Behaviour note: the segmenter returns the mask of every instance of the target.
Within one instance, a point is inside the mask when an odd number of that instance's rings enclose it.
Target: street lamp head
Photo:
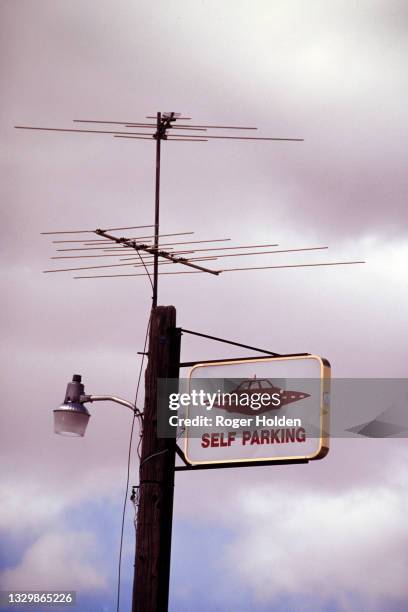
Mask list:
[[[68,383],[64,401],[60,407],[54,410],[54,430],[56,434],[68,436],[84,436],[90,415],[81,399],[84,395],[84,386],[81,382],[81,375],[73,375],[72,382]]]

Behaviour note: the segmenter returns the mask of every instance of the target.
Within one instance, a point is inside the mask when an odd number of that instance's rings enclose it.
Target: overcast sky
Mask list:
[[[122,0],[2,0],[0,7],[2,230],[0,270],[2,277],[2,344],[1,573],[3,588],[77,589],[81,597],[80,611],[113,609],[121,507],[124,491],[130,413],[119,405],[95,404],[86,437],[74,440],[53,436],[51,411],[63,398],[66,384],[74,371],[83,374],[87,393],[110,393],[133,399],[150,304],[149,285],[145,277],[73,281],[71,273],[41,274],[53,266],[54,246],[41,231],[152,224],[154,194],[154,142],[116,139],[111,136],[18,131],[14,124],[73,128],[72,119],[139,121],[158,110],[183,112],[197,123],[258,126],[259,136],[304,138],[304,143],[219,141],[162,144],[161,232],[195,231],[194,239],[231,238],[235,244],[276,243],[283,249],[328,245],[329,250],[224,260],[223,265],[270,265],[365,260],[364,265],[232,273],[219,276],[193,275],[160,277],[159,304],[175,304],[180,326],[281,352],[311,352],[329,359],[335,377],[405,377],[407,337],[407,100],[408,4],[397,0],[322,1],[174,0],[170,3]],[[303,466],[268,467],[177,475],[176,483],[171,600],[171,611],[216,610],[400,611],[406,608],[407,471],[408,453],[405,440],[334,440],[328,458]],[[199,359],[243,355],[239,349],[183,336],[182,358]],[[129,610],[134,548],[133,509],[128,503],[121,610]],[[131,484],[137,484],[137,456],[133,456]]]

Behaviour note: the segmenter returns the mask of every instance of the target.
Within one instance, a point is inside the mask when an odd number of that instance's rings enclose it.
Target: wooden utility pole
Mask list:
[[[145,378],[145,397],[143,435],[141,453],[139,491],[139,504],[137,516],[135,567],[132,612],[166,612],[168,608],[174,482],[175,451],[176,439],[157,438],[157,390],[159,378],[178,378],[179,374],[180,344],[181,330],[176,328],[176,309],[172,306],[159,306],[152,309],[149,338],[148,361]]]

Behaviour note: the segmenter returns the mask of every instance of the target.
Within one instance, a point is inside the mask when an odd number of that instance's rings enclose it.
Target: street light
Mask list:
[[[103,401],[113,401],[129,408],[138,416],[142,415],[135,405],[128,401],[115,396],[99,395],[86,395],[84,392],[84,386],[81,380],[81,375],[75,374],[67,386],[64,402],[60,407],[54,410],[54,432],[60,435],[82,437],[84,436],[89,419],[91,415],[84,404],[88,402]]]

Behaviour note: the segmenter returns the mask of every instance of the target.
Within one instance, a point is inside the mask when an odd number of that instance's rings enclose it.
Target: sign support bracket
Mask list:
[[[264,353],[270,356],[280,357],[283,356],[278,353],[244,344],[210,335],[201,333],[194,331],[181,328],[181,332],[205,338],[224,343],[235,346],[237,346],[258,352]]]
[[[239,468],[245,467],[281,465],[305,464],[309,463],[309,459],[287,459],[283,460],[249,461],[217,463],[211,464],[200,464],[194,465],[188,464],[174,467],[174,471],[193,471],[206,469]],[[176,446],[176,451],[179,456],[183,455],[185,461],[185,455],[178,446]]]

